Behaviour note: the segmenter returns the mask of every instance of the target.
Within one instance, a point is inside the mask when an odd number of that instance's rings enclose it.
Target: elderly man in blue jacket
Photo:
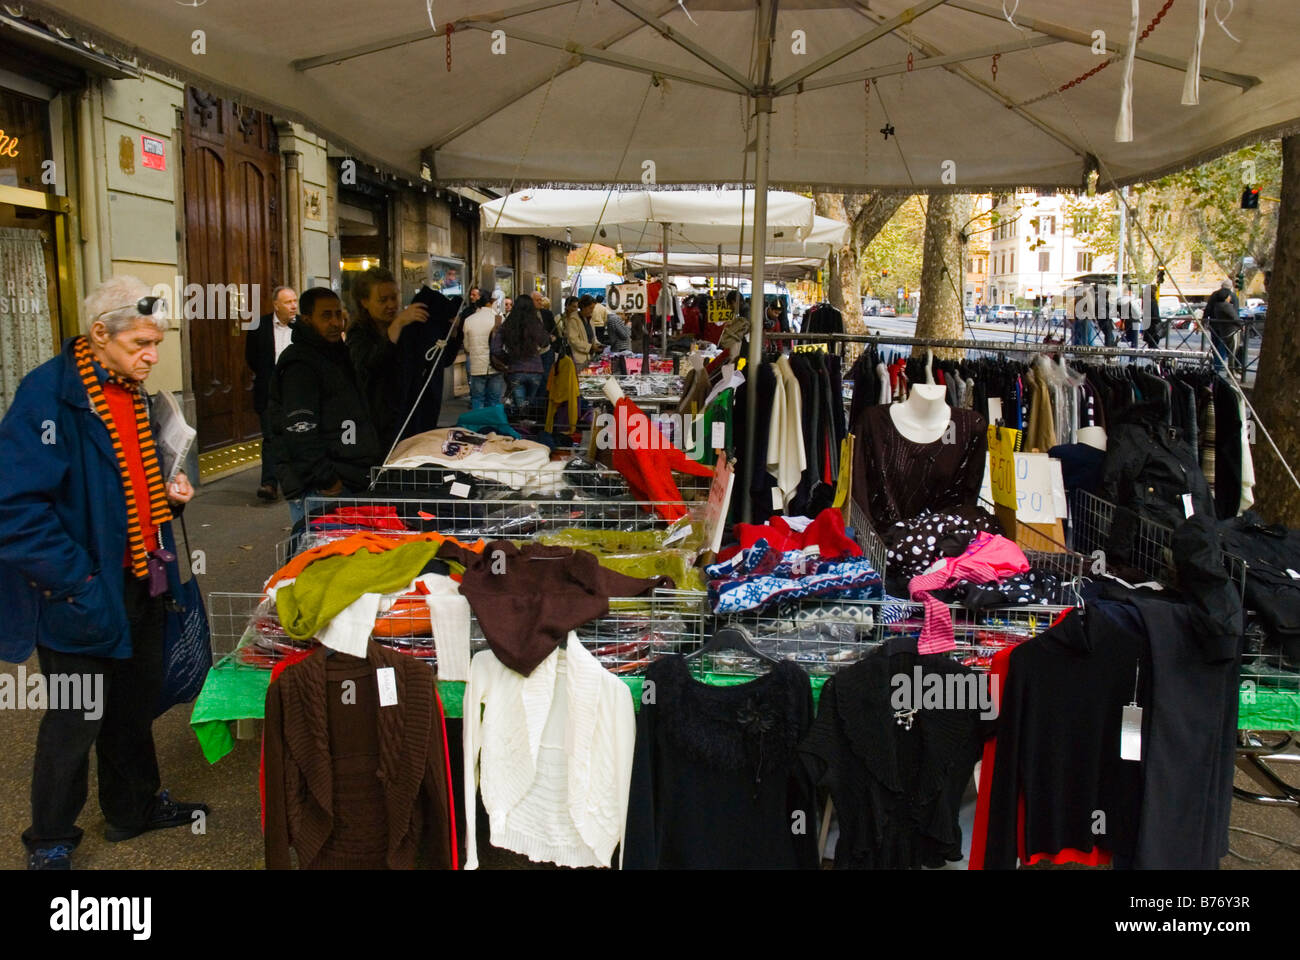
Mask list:
[[[182,472],[167,482],[153,441],[144,382],[158,358],[158,347],[168,326],[165,307],[138,278],[115,277],[98,286],[85,300],[84,335],[65,341],[61,353],[26,375],[0,425],[0,447],[6,464],[0,472],[0,592],[7,610],[0,640],[0,659],[23,663],[35,647],[48,689],[53,690],[56,678],[81,677],[82,703],[50,703],[38,732],[32,787],[32,824],[23,835],[31,869],[66,869],[83,832],[75,824],[88,796],[89,748],[96,746],[100,800],[110,841],[126,840],[149,830],[192,823],[196,811],[208,812],[206,805],[178,803],[162,790],[151,726],[162,680],[165,565],[175,557],[162,548],[173,510],[191,499],[194,490]],[[86,687],[100,692],[101,704],[84,703]]]

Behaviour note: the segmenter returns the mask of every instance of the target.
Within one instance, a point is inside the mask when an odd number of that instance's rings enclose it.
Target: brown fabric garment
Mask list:
[[[527,677],[565,638],[569,631],[609,613],[609,597],[638,597],[660,586],[674,588],[674,581],[666,576],[645,579],[626,576],[602,567],[593,554],[581,550],[530,543],[521,548],[506,540],[490,541],[481,554],[466,551],[448,542],[439,549],[439,558],[461,562],[466,568],[459,592],[467,598],[492,651],[505,666]]]
[[[435,694],[435,673],[426,665],[370,641],[365,660],[338,654],[328,658],[324,648],[288,668],[267,690],[264,732],[266,780],[266,868],[289,869],[289,848],[295,849],[301,869],[409,869],[417,866],[452,868],[451,807],[442,715]],[[398,703],[380,707],[376,671],[382,667],[394,667]]]
[[[987,448],[986,420],[977,413],[966,409],[951,410],[952,443],[945,443],[943,437],[929,444],[917,444],[902,436],[894,425],[887,404],[865,407],[854,426],[853,498],[865,511],[879,533],[898,521],[911,519],[927,509],[938,512],[962,505],[975,505],[983,477]]]

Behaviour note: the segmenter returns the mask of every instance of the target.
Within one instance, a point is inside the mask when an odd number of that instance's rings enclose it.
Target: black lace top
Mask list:
[[[708,686],[694,678],[684,657],[674,656],[655,661],[647,672],[639,716],[626,836],[625,869],[675,869],[816,868],[817,814],[813,789],[798,757],[798,744],[812,724],[813,706],[809,676],[791,662],[781,662],[770,673],[731,688]]]

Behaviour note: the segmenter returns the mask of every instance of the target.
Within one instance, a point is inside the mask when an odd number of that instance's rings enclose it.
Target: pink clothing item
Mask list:
[[[941,568],[913,577],[909,583],[909,593],[912,599],[921,601],[925,609],[925,619],[917,648],[919,654],[947,652],[955,648],[955,638],[950,611],[947,605],[930,595],[930,591],[948,587],[961,580],[986,583],[1029,571],[1030,566],[1022,550],[1013,542],[1003,536],[980,532],[961,556],[946,558]]]

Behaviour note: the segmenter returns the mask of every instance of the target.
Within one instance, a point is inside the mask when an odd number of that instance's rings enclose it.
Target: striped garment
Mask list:
[[[140,516],[140,499],[132,481],[131,473],[123,443],[96,371],[88,339],[81,335],[74,343],[74,359],[92,405],[108,429],[121,476],[126,497],[128,545],[133,575],[140,580],[146,577],[149,548],[144,541]],[[157,529],[172,518],[150,425],[148,406],[142,386],[136,381],[108,372],[107,381],[133,393],[139,451],[147,483],[150,522]]]

